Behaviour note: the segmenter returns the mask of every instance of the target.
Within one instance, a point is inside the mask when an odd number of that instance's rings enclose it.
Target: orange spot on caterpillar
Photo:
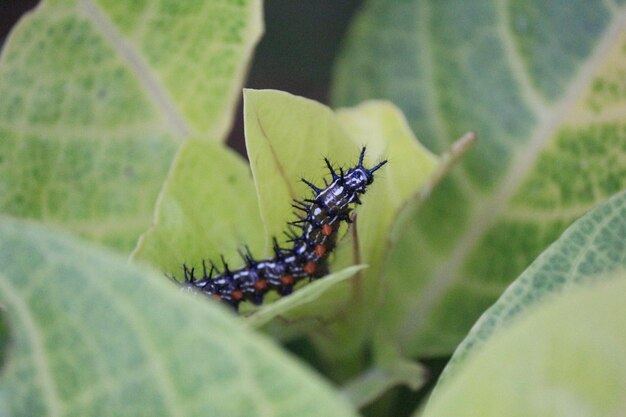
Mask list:
[[[282,284],[287,286],[295,284],[294,283],[294,279],[292,275],[285,275],[281,277],[280,280]]]
[[[263,279],[260,279],[254,283],[254,286],[255,290],[259,291],[263,291],[267,289],[268,288],[267,281]]]
[[[243,293],[239,290],[233,290],[230,295],[232,299],[238,301],[242,299],[243,297]]]
[[[310,261],[306,263],[303,269],[306,274],[311,275],[315,273],[317,269],[317,265],[316,262],[312,261]]]
[[[326,253],[326,248],[325,246],[320,244],[321,245],[317,245],[314,249],[314,252],[316,256],[321,257]]]
[[[332,235],[333,231],[333,230],[332,226],[328,224],[324,224],[322,227],[322,233],[324,236],[328,236]]]

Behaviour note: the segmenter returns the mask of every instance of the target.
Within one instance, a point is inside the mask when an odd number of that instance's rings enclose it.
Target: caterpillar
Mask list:
[[[298,211],[293,213],[297,218],[289,223],[287,232],[289,247],[281,247],[273,237],[273,257],[256,261],[246,246],[241,255],[245,265],[232,270],[222,256],[220,269],[211,261],[209,270],[204,260],[202,264],[202,277],[197,277],[195,268],[183,265],[184,280],[181,284],[184,290],[197,291],[217,300],[227,303],[237,311],[242,301],[249,301],[257,305],[262,304],[266,293],[274,291],[283,296],[290,294],[297,283],[305,279],[313,280],[328,274],[327,258],[335,247],[339,228],[342,222],[351,223],[350,213],[354,205],[362,204],[358,195],[364,194],[368,186],[372,184],[374,179],[373,173],[386,164],[387,159],[368,169],[363,164],[366,150],[364,146],[360,153],[358,165],[345,171],[340,168],[337,172],[327,158],[323,158],[331,176],[330,182],[324,180],[325,188],[320,188],[303,178],[301,180],[313,191],[313,197],[300,200],[294,200],[292,206]]]

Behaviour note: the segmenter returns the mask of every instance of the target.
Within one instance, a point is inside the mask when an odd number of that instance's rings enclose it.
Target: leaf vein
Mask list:
[[[16,313],[23,321],[23,326],[21,328],[32,342],[33,356],[36,372],[44,396],[46,400],[45,403],[48,407],[48,416],[53,417],[62,416],[61,403],[58,392],[47,361],[44,345],[34,319],[30,312],[28,307],[22,298],[20,293],[11,285],[8,278],[4,276],[0,276],[0,287],[5,295],[6,302],[12,304]]]
[[[179,112],[173,99],[169,94],[141,56],[139,52],[127,41],[121,36],[113,25],[91,0],[81,0],[80,4],[86,16],[93,22],[95,26],[118,54],[123,58],[131,70],[137,77],[138,80],[157,109],[161,111],[174,135],[181,139],[189,136],[192,130],[182,114]]]
[[[553,108],[552,112],[540,122],[524,150],[516,155],[509,169],[492,197],[473,209],[469,216],[467,233],[460,237],[444,263],[433,271],[429,283],[423,290],[419,299],[406,315],[407,319],[400,325],[401,345],[406,346],[414,335],[428,324],[428,315],[436,308],[444,293],[462,278],[461,270],[469,256],[488,230],[499,220],[519,186],[533,167],[536,161],[570,111],[576,104],[577,99],[584,91],[593,78],[594,72],[604,61],[604,57],[608,55],[617,35],[626,28],[626,13],[623,13],[612,22],[598,42],[595,49],[570,84],[562,99]]]

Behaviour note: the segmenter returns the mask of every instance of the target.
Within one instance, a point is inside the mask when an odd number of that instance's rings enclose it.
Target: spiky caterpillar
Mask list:
[[[304,279],[315,279],[323,276],[328,272],[327,257],[335,247],[339,228],[343,221],[350,223],[350,212],[354,204],[361,204],[359,197],[373,181],[373,173],[385,164],[386,160],[369,169],[363,166],[366,148],[362,147],[358,165],[345,172],[341,168],[338,174],[327,158],[324,159],[332,177],[329,184],[325,179],[325,188],[319,188],[307,180],[301,180],[313,190],[314,197],[300,201],[296,200],[292,206],[303,214],[296,214],[298,219],[289,223],[291,248],[280,247],[275,238],[273,246],[274,257],[256,261],[248,249],[242,255],[245,265],[232,271],[222,257],[222,270],[211,262],[209,271],[203,261],[202,277],[195,277],[195,269],[184,266],[184,288],[199,291],[206,295],[230,304],[236,311],[241,301],[248,300],[257,305],[262,303],[266,293],[273,289],[282,295],[289,295],[297,283]]]

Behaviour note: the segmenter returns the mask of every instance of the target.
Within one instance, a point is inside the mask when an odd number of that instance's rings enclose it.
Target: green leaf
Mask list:
[[[285,219],[291,217],[290,200],[310,195],[310,189],[299,180],[303,176],[319,184],[321,179],[329,176],[322,158],[327,157],[335,164],[345,168],[355,165],[361,146],[367,147],[365,164],[370,166],[384,158],[390,161],[376,176],[375,184],[364,198],[369,204],[364,203],[361,212],[366,211],[385,216],[385,221],[380,221],[374,217],[365,215],[359,226],[366,233],[381,235],[379,228],[388,229],[398,211],[426,182],[437,167],[438,159],[419,144],[408,127],[401,112],[395,106],[383,101],[371,101],[350,109],[339,109],[335,114],[327,107],[313,101],[278,91],[247,89],[245,93],[245,120],[247,149],[260,198],[261,214],[270,234],[277,235],[285,229]],[[362,259],[368,262],[371,250],[367,249]],[[379,227],[373,229],[367,226],[375,224]],[[369,243],[373,239],[362,239]]]
[[[284,229],[285,221],[291,217],[290,200],[308,196],[311,192],[299,179],[303,176],[320,186],[322,178],[330,178],[322,160],[325,155],[335,164],[347,168],[356,163],[360,147],[367,146],[365,166],[371,166],[384,158],[390,162],[376,174],[374,183],[363,198],[363,205],[359,207],[357,221],[346,238],[340,244],[330,270],[356,264],[369,264],[369,268],[346,285],[336,286],[324,299],[338,300],[336,308],[318,309],[317,315],[324,314],[333,322],[325,325],[318,339],[323,355],[352,357],[355,350],[360,347],[376,309],[371,307],[378,302],[382,283],[382,273],[392,231],[400,210],[411,201],[419,199],[418,194],[439,168],[439,160],[419,144],[409,128],[401,112],[388,102],[380,101],[367,102],[351,109],[340,109],[335,113],[319,103],[278,91],[246,90],[244,94],[244,115],[247,149],[259,196],[261,215],[269,233],[275,235]]]
[[[135,259],[145,260],[169,275],[173,275],[182,280],[182,263],[201,270],[203,261],[211,254],[215,254],[214,261],[218,261],[220,253],[230,264],[242,262],[237,251],[243,249],[244,242],[253,253],[264,253],[264,232],[259,215],[256,194],[247,162],[236,153],[217,143],[199,140],[189,140],[182,145],[160,195],[153,226],[143,235],[133,255]]]
[[[9,327],[7,321],[6,313],[4,310],[2,305],[0,305],[0,375],[6,360],[9,338]],[[5,414],[0,413],[1,416]],[[2,408],[0,405],[0,411]]]
[[[256,257],[271,256],[271,236],[281,239],[287,223],[292,217],[291,198],[307,198],[311,192],[299,178],[304,177],[321,186],[323,178],[330,178],[323,159],[326,155],[336,166],[349,167],[355,164],[362,146],[367,145],[365,165],[370,166],[384,158],[390,161],[377,175],[357,211],[357,221],[340,240],[337,252],[331,259],[331,272],[338,273],[308,289],[299,289],[294,297],[274,304],[268,296],[269,305],[251,312],[250,323],[255,323],[280,338],[290,337],[304,331],[323,330],[328,344],[325,354],[332,356],[360,345],[366,335],[367,317],[375,312],[372,308],[378,297],[385,257],[392,237],[392,228],[400,210],[423,197],[420,192],[433,186],[433,181],[449,167],[450,158],[441,161],[420,146],[410,131],[401,113],[387,102],[368,102],[354,108],[334,111],[318,103],[282,92],[245,90],[245,125],[247,144],[259,206],[253,200],[255,195],[244,163],[238,158],[215,145],[191,142],[179,153],[159,201],[154,227],[143,237],[135,254],[137,258],[146,260],[168,273],[179,271],[182,262],[201,269],[202,259],[218,261],[221,253],[232,268],[241,264],[234,252],[248,243]],[[341,337],[326,338],[329,321],[338,327],[332,333],[354,335],[346,345]],[[369,268],[348,281],[342,282],[357,271],[350,266],[368,263]],[[255,220],[260,209],[262,223]],[[279,314],[280,320],[268,321]],[[281,320],[288,312],[290,320]]]
[[[609,416],[621,416],[626,406],[626,355],[623,347],[626,336],[626,305],[623,298],[626,293],[626,269],[609,274],[614,278],[582,291],[573,291],[550,302],[540,303],[520,319],[491,338],[481,350],[467,360],[442,388],[434,394],[421,415],[425,417],[470,416],[488,417],[493,416],[578,416],[582,417]]]
[[[537,258],[504,293],[493,306],[484,313],[457,349],[442,376],[449,377],[474,352],[478,350],[498,332],[510,325],[511,321],[525,314],[537,303],[560,296],[578,287],[596,283],[597,280],[607,278],[615,270],[626,270],[626,192],[622,192],[596,208],[571,225],[562,236]]]
[[[105,253],[71,237],[53,232],[41,226],[3,218],[0,222],[0,300],[10,328],[10,347],[0,380],[0,407],[11,416],[116,416],[127,415],[174,416],[301,416],[351,416],[355,413],[334,394],[331,387],[265,338],[245,329],[241,322],[219,306],[180,292],[163,277],[129,264],[122,258]]]
[[[372,97],[390,99],[404,111],[413,129],[431,150],[441,153],[460,132],[475,130],[480,139],[478,145],[437,189],[408,226],[391,259],[385,305],[378,312],[380,338],[394,340],[405,354],[429,356],[449,354],[475,321],[513,279],[575,219],[626,186],[626,110],[623,91],[623,74],[626,69],[626,54],[623,47],[626,36],[626,10],[618,3],[577,1],[574,5],[536,0],[507,2],[414,0],[399,2],[369,0],[354,22],[336,68],[333,97],[337,105],[350,105]]]
[[[260,220],[256,194],[247,162],[237,154],[225,147],[215,143],[197,140],[188,140],[181,148],[162,191],[156,211],[154,224],[141,238],[133,255],[134,259],[148,262],[178,280],[183,280],[182,263],[199,271],[203,269],[203,260],[209,269],[211,260],[220,263],[220,255],[230,265],[238,265],[243,262],[239,253],[246,246],[254,255],[267,253],[265,234]],[[294,316],[294,307],[309,303],[322,295],[329,287],[350,277],[363,267],[352,267],[300,290],[293,296],[271,304],[272,296],[268,296],[269,303],[258,311],[250,310],[250,306],[241,306],[244,313],[254,313],[248,323],[255,327],[259,327],[289,310],[290,316]]]
[[[262,219],[270,236],[280,236],[285,228],[286,220],[292,217],[291,200],[311,196],[311,190],[300,179],[304,177],[320,186],[321,179],[330,177],[323,158],[328,157],[334,165],[351,166],[358,160],[359,146],[351,141],[347,133],[342,128],[332,110],[317,102],[278,91],[245,89],[244,94],[244,119],[247,151],[258,192]],[[368,148],[365,164],[370,166],[382,159],[385,150],[379,146]],[[370,189],[365,198],[369,199]]]
[[[20,21],[3,46],[0,67],[0,211],[22,217],[37,218],[123,250],[132,248],[137,238],[148,226],[157,194],[178,144],[189,136],[222,141],[230,124],[233,109],[248,60],[262,29],[260,1],[254,0],[194,0],[182,2],[174,0],[146,0],[138,2],[122,2],[111,0],[47,0]]]

